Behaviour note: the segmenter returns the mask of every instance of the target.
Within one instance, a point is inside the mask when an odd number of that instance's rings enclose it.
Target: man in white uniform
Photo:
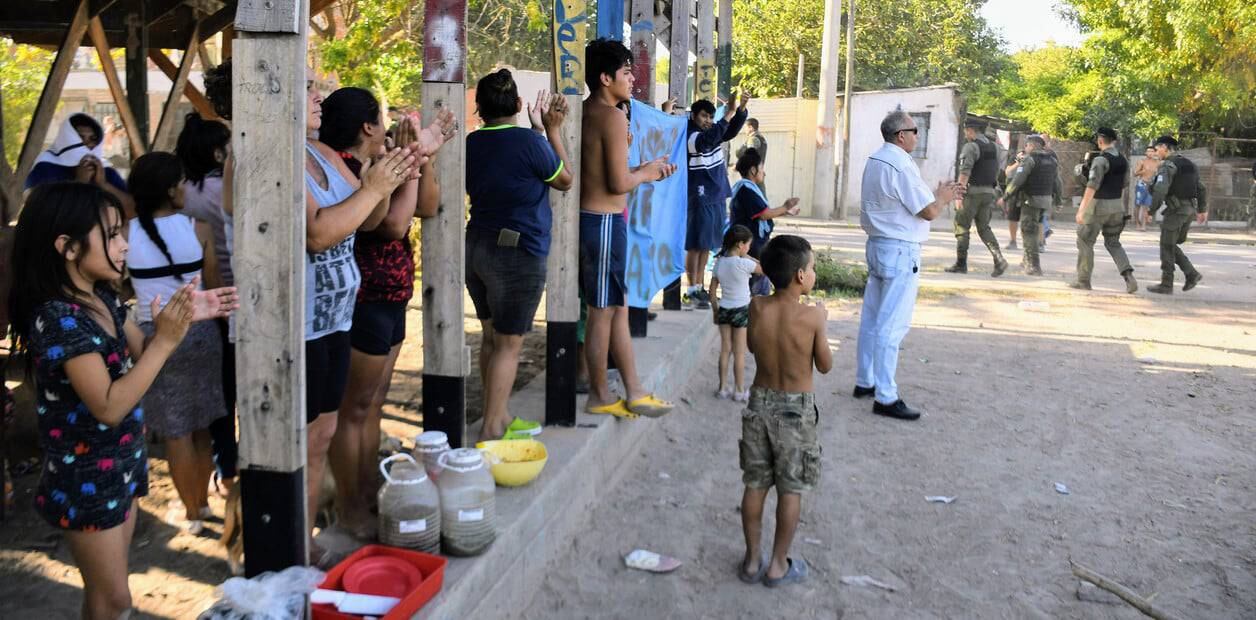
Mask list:
[[[899,397],[895,377],[899,345],[908,330],[918,289],[921,245],[929,236],[929,222],[938,216],[943,207],[962,195],[962,186],[955,182],[939,184],[935,191],[930,191],[911,156],[918,139],[915,121],[906,112],[896,111],[886,116],[879,127],[885,144],[868,159],[863,175],[861,202],[861,225],[867,234],[866,253],[869,275],[864,297],[857,351],[857,374],[853,397],[875,396],[873,413],[904,420],[918,419],[922,412],[911,408]]]

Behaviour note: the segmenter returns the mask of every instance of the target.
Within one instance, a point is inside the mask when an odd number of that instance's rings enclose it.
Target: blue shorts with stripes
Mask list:
[[[626,264],[627,248],[626,222],[622,214],[606,214],[581,211],[579,240],[580,254],[580,293],[590,306],[597,308],[624,306],[626,302]]]

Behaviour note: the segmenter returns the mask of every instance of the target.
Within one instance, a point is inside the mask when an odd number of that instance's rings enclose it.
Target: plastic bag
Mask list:
[[[316,589],[325,579],[325,574],[316,568],[299,566],[294,566],[277,573],[264,573],[251,579],[239,577],[228,579],[218,587],[219,600],[199,616],[198,620],[287,620],[304,617],[306,597]]]

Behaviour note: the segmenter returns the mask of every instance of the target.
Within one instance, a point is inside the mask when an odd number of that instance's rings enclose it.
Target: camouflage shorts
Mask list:
[[[739,443],[741,466],[744,484],[751,488],[765,489],[775,485],[779,493],[800,493],[812,490],[819,479],[821,450],[817,440],[816,423],[819,415],[811,393],[789,393],[753,387],[748,407],[742,415],[742,438]]]

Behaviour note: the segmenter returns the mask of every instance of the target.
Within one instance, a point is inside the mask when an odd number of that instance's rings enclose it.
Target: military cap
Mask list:
[[[1040,146],[1046,146],[1046,141],[1043,136],[1038,134],[1027,136],[1026,141],[1028,142],[1032,142]]]
[[[1179,144],[1177,140],[1171,136],[1167,135],[1162,135],[1153,142],[1153,146],[1165,145],[1171,148],[1177,148],[1178,144]]]
[[[980,131],[984,131],[987,127],[987,123],[985,121],[978,119],[968,119],[964,124],[964,128],[972,128],[976,129]]]
[[[1118,140],[1118,134],[1114,129],[1106,127],[1101,127],[1096,130],[1096,135],[1102,137],[1111,142]]]

